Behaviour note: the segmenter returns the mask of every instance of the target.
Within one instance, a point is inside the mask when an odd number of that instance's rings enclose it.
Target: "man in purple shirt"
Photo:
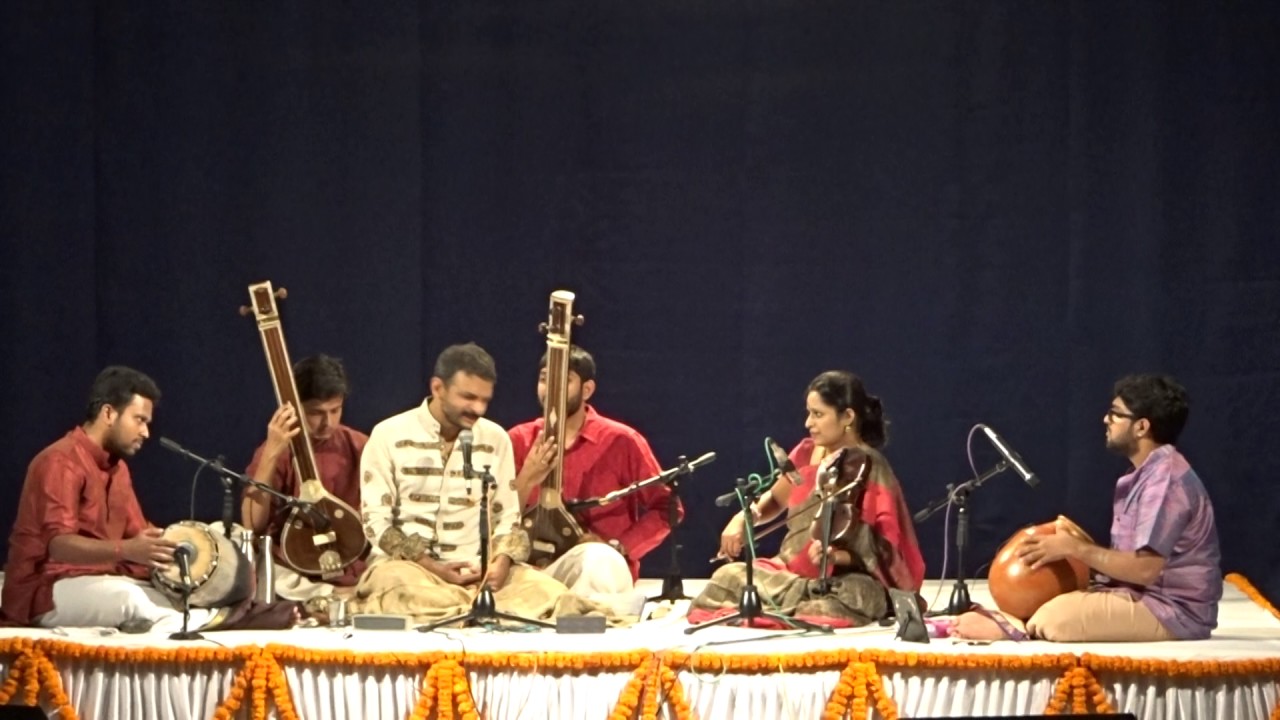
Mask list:
[[[1187,391],[1169,376],[1133,375],[1117,381],[1112,402],[1104,418],[1107,448],[1128,458],[1134,468],[1116,482],[1110,548],[1104,548],[1063,533],[1029,538],[1020,547],[1019,556],[1033,568],[1070,556],[1083,562],[1095,572],[1094,584],[1087,590],[1063,594],[1043,605],[1026,624],[1027,636],[1061,642],[1110,642],[1205,639],[1217,624],[1217,606],[1223,592],[1219,545],[1211,501],[1199,477],[1174,445],[1190,413]],[[1020,635],[1015,619],[1006,624],[986,613],[966,613],[958,618],[954,634],[981,640]]]

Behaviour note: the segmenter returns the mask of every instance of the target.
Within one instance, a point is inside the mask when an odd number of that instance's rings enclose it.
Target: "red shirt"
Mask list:
[[[313,442],[313,452],[321,483],[327,491],[349,505],[358,513],[361,507],[359,473],[361,455],[368,440],[368,435],[343,425],[337,425],[329,439]],[[281,492],[296,497],[300,491],[300,482],[295,473],[291,447],[282,452],[275,468],[276,485]],[[279,544],[279,534],[292,510],[274,503],[266,532]],[[365,566],[364,561],[358,560],[347,567],[342,575],[324,581],[337,586],[354,586]],[[245,473],[252,477],[258,468],[263,451],[261,444],[256,451]]]
[[[637,430],[601,415],[587,405],[584,423],[573,443],[565,450],[562,494],[566,502],[595,498],[659,474],[661,469],[646,440]],[[617,539],[626,551],[633,578],[638,578],[639,559],[661,543],[671,530],[666,519],[672,490],[664,483],[657,483],[606,506],[591,508],[577,514],[586,530],[607,540]],[[544,420],[538,419],[515,426],[509,430],[518,473],[522,467],[533,443],[542,431]],[[537,494],[531,492],[528,505],[536,504]],[[683,508],[679,508],[679,516],[683,518]]]
[[[72,534],[100,540],[121,541],[135,536],[148,526],[134,492],[128,467],[124,461],[112,456],[78,427],[39,453],[29,466],[18,505],[17,517],[10,538],[0,613],[9,621],[26,625],[53,609],[52,586],[58,579],[91,574],[115,574],[146,578],[149,572],[144,566],[124,562],[99,565],[79,565],[49,560],[49,542],[57,536]]]

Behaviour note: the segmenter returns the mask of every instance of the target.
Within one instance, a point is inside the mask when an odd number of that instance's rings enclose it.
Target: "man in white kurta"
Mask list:
[[[484,418],[496,378],[491,356],[477,345],[469,344],[447,348],[437,361],[431,384],[431,396],[419,406],[375,425],[361,459],[361,501],[365,530],[372,544],[369,566],[357,589],[356,611],[404,614],[424,623],[468,609],[480,578],[480,507],[485,469],[496,481],[489,491],[490,564],[487,581],[494,590],[497,606],[504,611],[532,618],[550,617],[565,586],[522,562],[528,558],[529,541],[520,524],[520,508],[514,483],[515,469],[510,439],[500,426]],[[458,433],[471,429],[473,478],[464,478],[464,460]]]

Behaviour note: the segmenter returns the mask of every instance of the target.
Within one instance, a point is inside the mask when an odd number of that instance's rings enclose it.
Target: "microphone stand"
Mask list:
[[[678,458],[677,472],[666,482],[671,489],[671,494],[668,499],[667,520],[670,531],[670,557],[668,571],[664,578],[661,592],[657,596],[646,598],[645,603],[690,599],[683,591],[683,580],[679,560],[679,553],[683,546],[679,544],[679,531],[682,525],[680,518],[681,500],[679,491],[681,477],[692,474],[693,470],[685,456],[681,454]]]
[[[189,575],[184,574],[182,580],[183,580],[182,601],[183,621],[181,631],[170,634],[169,639],[178,641],[199,640],[204,640],[203,636],[198,632],[189,630],[190,612],[190,598],[192,589]]]
[[[230,538],[230,523],[226,519],[233,516],[234,492],[235,482],[244,487],[251,486],[282,502],[285,507],[300,510],[313,519],[319,529],[324,530],[331,524],[323,514],[316,511],[311,503],[281,492],[272,486],[256,481],[249,477],[226,467],[223,463],[221,457],[212,460],[198,455],[166,437],[161,437],[159,441],[162,447],[211,469],[218,474],[224,487],[223,510],[225,531]]]
[[[654,476],[611,492],[601,497],[566,503],[566,508],[573,512],[604,505],[658,483],[668,483],[672,492],[668,499],[667,520],[670,531],[670,563],[660,594],[646,599],[645,603],[689,599],[683,592],[683,582],[679,559],[679,553],[683,546],[678,543],[679,530],[682,525],[680,518],[682,503],[679,491],[680,478],[690,475],[697,469],[715,460],[715,452],[709,452],[691,461],[684,455],[679,456],[677,465]]]
[[[802,619],[764,611],[758,589],[754,583],[754,562],[749,558],[745,564],[746,572],[745,584],[735,612],[694,625],[685,629],[684,634],[692,634],[705,628],[741,620],[743,627],[753,627],[752,622],[757,619],[767,619],[786,626],[790,626],[808,631],[833,632],[831,626],[813,623]],[[757,489],[752,486],[743,478],[737,478],[736,487],[743,500],[743,514],[745,522],[754,526],[750,506],[757,496]]]
[[[429,632],[440,627],[460,622],[469,627],[505,620],[547,628],[556,628],[554,624],[545,621],[526,618],[497,610],[494,594],[488,583],[489,545],[489,508],[488,495],[491,487],[496,487],[496,481],[490,472],[490,466],[486,465],[481,475],[481,490],[479,524],[480,544],[480,587],[469,611],[415,628],[420,632]],[[469,464],[464,464],[464,477],[470,478],[473,474]]]
[[[971,609],[973,605],[966,581],[964,559],[964,554],[968,544],[969,522],[968,500],[973,491],[991,478],[1010,468],[1009,464],[1002,460],[987,472],[958,485],[948,484],[946,495],[932,503],[913,517],[914,522],[919,523],[931,516],[951,502],[957,506],[957,521],[955,535],[955,543],[957,559],[956,568],[956,578],[946,610],[930,612],[928,616],[945,615],[958,615]]]

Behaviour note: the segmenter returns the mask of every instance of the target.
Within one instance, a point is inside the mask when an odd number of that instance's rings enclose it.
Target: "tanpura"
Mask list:
[[[300,574],[320,576],[325,579],[339,576],[346,567],[364,554],[367,544],[359,511],[327,491],[320,480],[310,438],[305,421],[300,421],[300,432],[291,439],[293,469],[300,482],[298,498],[303,502],[293,509],[281,531],[279,551],[284,562]],[[275,299],[287,297],[286,289],[273,290],[269,281],[248,286],[252,306],[240,308],[243,315],[255,315],[279,405],[290,404],[301,417],[302,409]]]
[[[537,567],[545,567],[580,541],[584,532],[579,522],[564,504],[563,493],[569,362],[572,326],[583,324],[583,316],[573,314],[574,293],[562,290],[551,293],[547,322],[539,326],[547,338],[546,384],[543,432],[545,437],[555,441],[555,454],[550,471],[538,489],[537,504],[525,511],[521,524],[529,535],[531,546],[529,562]]]

